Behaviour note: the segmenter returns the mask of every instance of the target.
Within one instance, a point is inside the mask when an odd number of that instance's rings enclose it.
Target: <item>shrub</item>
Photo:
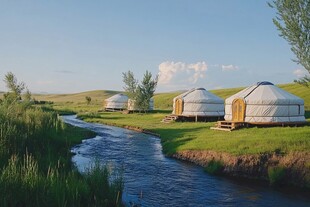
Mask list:
[[[285,174],[285,168],[280,166],[275,166],[277,167],[269,167],[268,169],[268,173],[269,181],[271,185],[276,185],[280,184],[283,180],[285,176],[286,172]]]
[[[224,167],[223,163],[221,161],[211,160],[208,164],[208,165],[209,166],[205,167],[205,171],[209,173],[210,174],[215,175],[219,174],[223,171]]]

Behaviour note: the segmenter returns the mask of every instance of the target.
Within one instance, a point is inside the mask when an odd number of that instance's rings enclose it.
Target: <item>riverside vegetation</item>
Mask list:
[[[71,156],[70,148],[81,142],[82,139],[95,136],[94,132],[64,124],[59,118],[56,112],[44,110],[44,107],[33,106],[29,100],[20,101],[19,94],[12,92],[6,93],[0,104],[0,206],[112,206],[121,206],[121,198],[123,187],[122,172],[114,171],[96,161],[85,173],[80,174],[71,163]]]
[[[118,92],[108,91],[94,91],[90,92],[93,96],[92,100],[96,100],[92,104],[88,105],[80,99],[73,99],[89,93],[60,96],[46,97],[48,101],[55,101],[53,108],[66,111],[66,110],[78,113],[79,117],[89,122],[95,122],[123,127],[128,126],[132,126],[137,129],[151,131],[160,135],[164,153],[171,156],[180,153],[189,151],[193,152],[210,151],[218,153],[216,158],[213,157],[215,165],[215,174],[219,170],[225,169],[221,165],[225,165],[220,158],[224,153],[228,154],[236,160],[240,159],[245,156],[254,156],[258,163],[260,163],[258,168],[266,168],[263,172],[266,180],[267,179],[272,183],[283,180],[283,173],[295,175],[284,168],[296,168],[297,170],[301,167],[306,176],[304,179],[308,180],[306,184],[302,180],[298,185],[309,186],[310,180],[309,174],[310,168],[309,152],[310,146],[310,128],[309,124],[304,126],[296,127],[254,127],[241,129],[230,133],[219,131],[210,130],[210,126],[214,126],[215,122],[200,122],[196,123],[190,122],[178,122],[166,124],[160,122],[165,116],[171,113],[172,107],[172,98],[182,92],[156,94],[154,97],[155,106],[158,110],[148,113],[123,114],[118,112],[97,112],[101,109],[104,98],[113,95]],[[297,84],[284,84],[279,86],[305,100],[306,118],[309,123],[310,120],[310,89]],[[276,160],[272,165],[259,161],[267,156],[269,160],[275,156],[279,159],[289,160],[298,157],[304,159],[301,166],[291,166],[286,162],[293,163],[293,161],[284,162],[286,166],[280,166],[282,161]],[[229,96],[241,90],[242,88],[224,89],[211,91],[215,94],[225,99]],[[208,160],[201,165],[208,166],[209,160]],[[188,159],[187,157],[183,158],[192,161],[193,156]],[[198,164],[203,163],[198,160]],[[211,172],[213,170],[210,164]],[[67,98],[71,102],[66,101]],[[256,155],[262,158],[257,158]]]

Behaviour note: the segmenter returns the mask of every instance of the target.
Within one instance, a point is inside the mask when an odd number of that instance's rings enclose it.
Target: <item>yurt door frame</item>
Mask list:
[[[181,99],[177,99],[175,103],[175,114],[177,115],[181,115],[183,111],[183,100]]]
[[[245,118],[245,101],[243,99],[239,98],[238,99],[234,99],[232,105],[232,121],[241,122],[243,122]]]

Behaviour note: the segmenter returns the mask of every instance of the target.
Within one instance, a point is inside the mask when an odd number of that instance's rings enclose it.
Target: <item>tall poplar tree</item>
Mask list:
[[[268,3],[269,6],[277,10],[276,17],[272,20],[280,33],[280,36],[287,40],[291,47],[292,52],[295,54],[297,59],[294,59],[294,61],[301,65],[310,73],[310,0],[274,0]],[[310,76],[307,75],[301,79],[294,81],[307,86],[310,87]]]

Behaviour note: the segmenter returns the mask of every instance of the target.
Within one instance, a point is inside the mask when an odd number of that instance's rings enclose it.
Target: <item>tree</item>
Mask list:
[[[135,101],[135,105],[140,109],[144,111],[145,111],[149,110],[150,106],[150,101],[153,96],[157,85],[158,79],[158,74],[153,80],[152,78],[152,74],[148,71],[147,70],[141,83],[142,84],[139,84],[136,91],[137,91],[137,96]]]
[[[291,47],[292,52],[296,55],[297,59],[294,61],[301,65],[310,73],[310,0],[273,0],[272,2],[267,4],[272,8],[275,8],[277,11],[276,16],[273,20],[274,24],[280,32],[280,36],[287,40]],[[310,75],[306,76],[296,81],[294,81],[304,85],[309,86],[310,80]]]
[[[27,87],[27,89],[24,95],[23,96],[25,101],[30,102],[31,102],[31,98],[32,100],[31,95],[32,95],[29,89]]]
[[[123,81],[125,85],[124,87],[123,87],[129,98],[134,100],[135,98],[137,88],[138,80],[135,79],[134,76],[133,72],[129,70],[130,71],[122,73],[123,77]]]
[[[139,85],[137,80],[134,77],[134,76],[133,72],[129,71],[125,73],[123,73],[123,81],[125,85],[124,89],[127,93],[129,98],[134,101],[134,108],[141,110],[146,111],[148,110],[150,106],[149,105],[150,101],[154,94],[157,84],[158,80],[158,76],[156,76],[153,80],[152,78],[152,74],[149,72],[147,70],[142,81]]]
[[[85,97],[87,104],[88,106],[91,102],[91,97],[87,96]]]
[[[4,99],[8,102],[14,102],[18,100],[21,100],[21,96],[22,92],[25,88],[25,84],[22,82],[18,82],[16,77],[15,76],[12,72],[8,72],[5,76],[4,81],[9,91],[8,92],[4,94]]]

